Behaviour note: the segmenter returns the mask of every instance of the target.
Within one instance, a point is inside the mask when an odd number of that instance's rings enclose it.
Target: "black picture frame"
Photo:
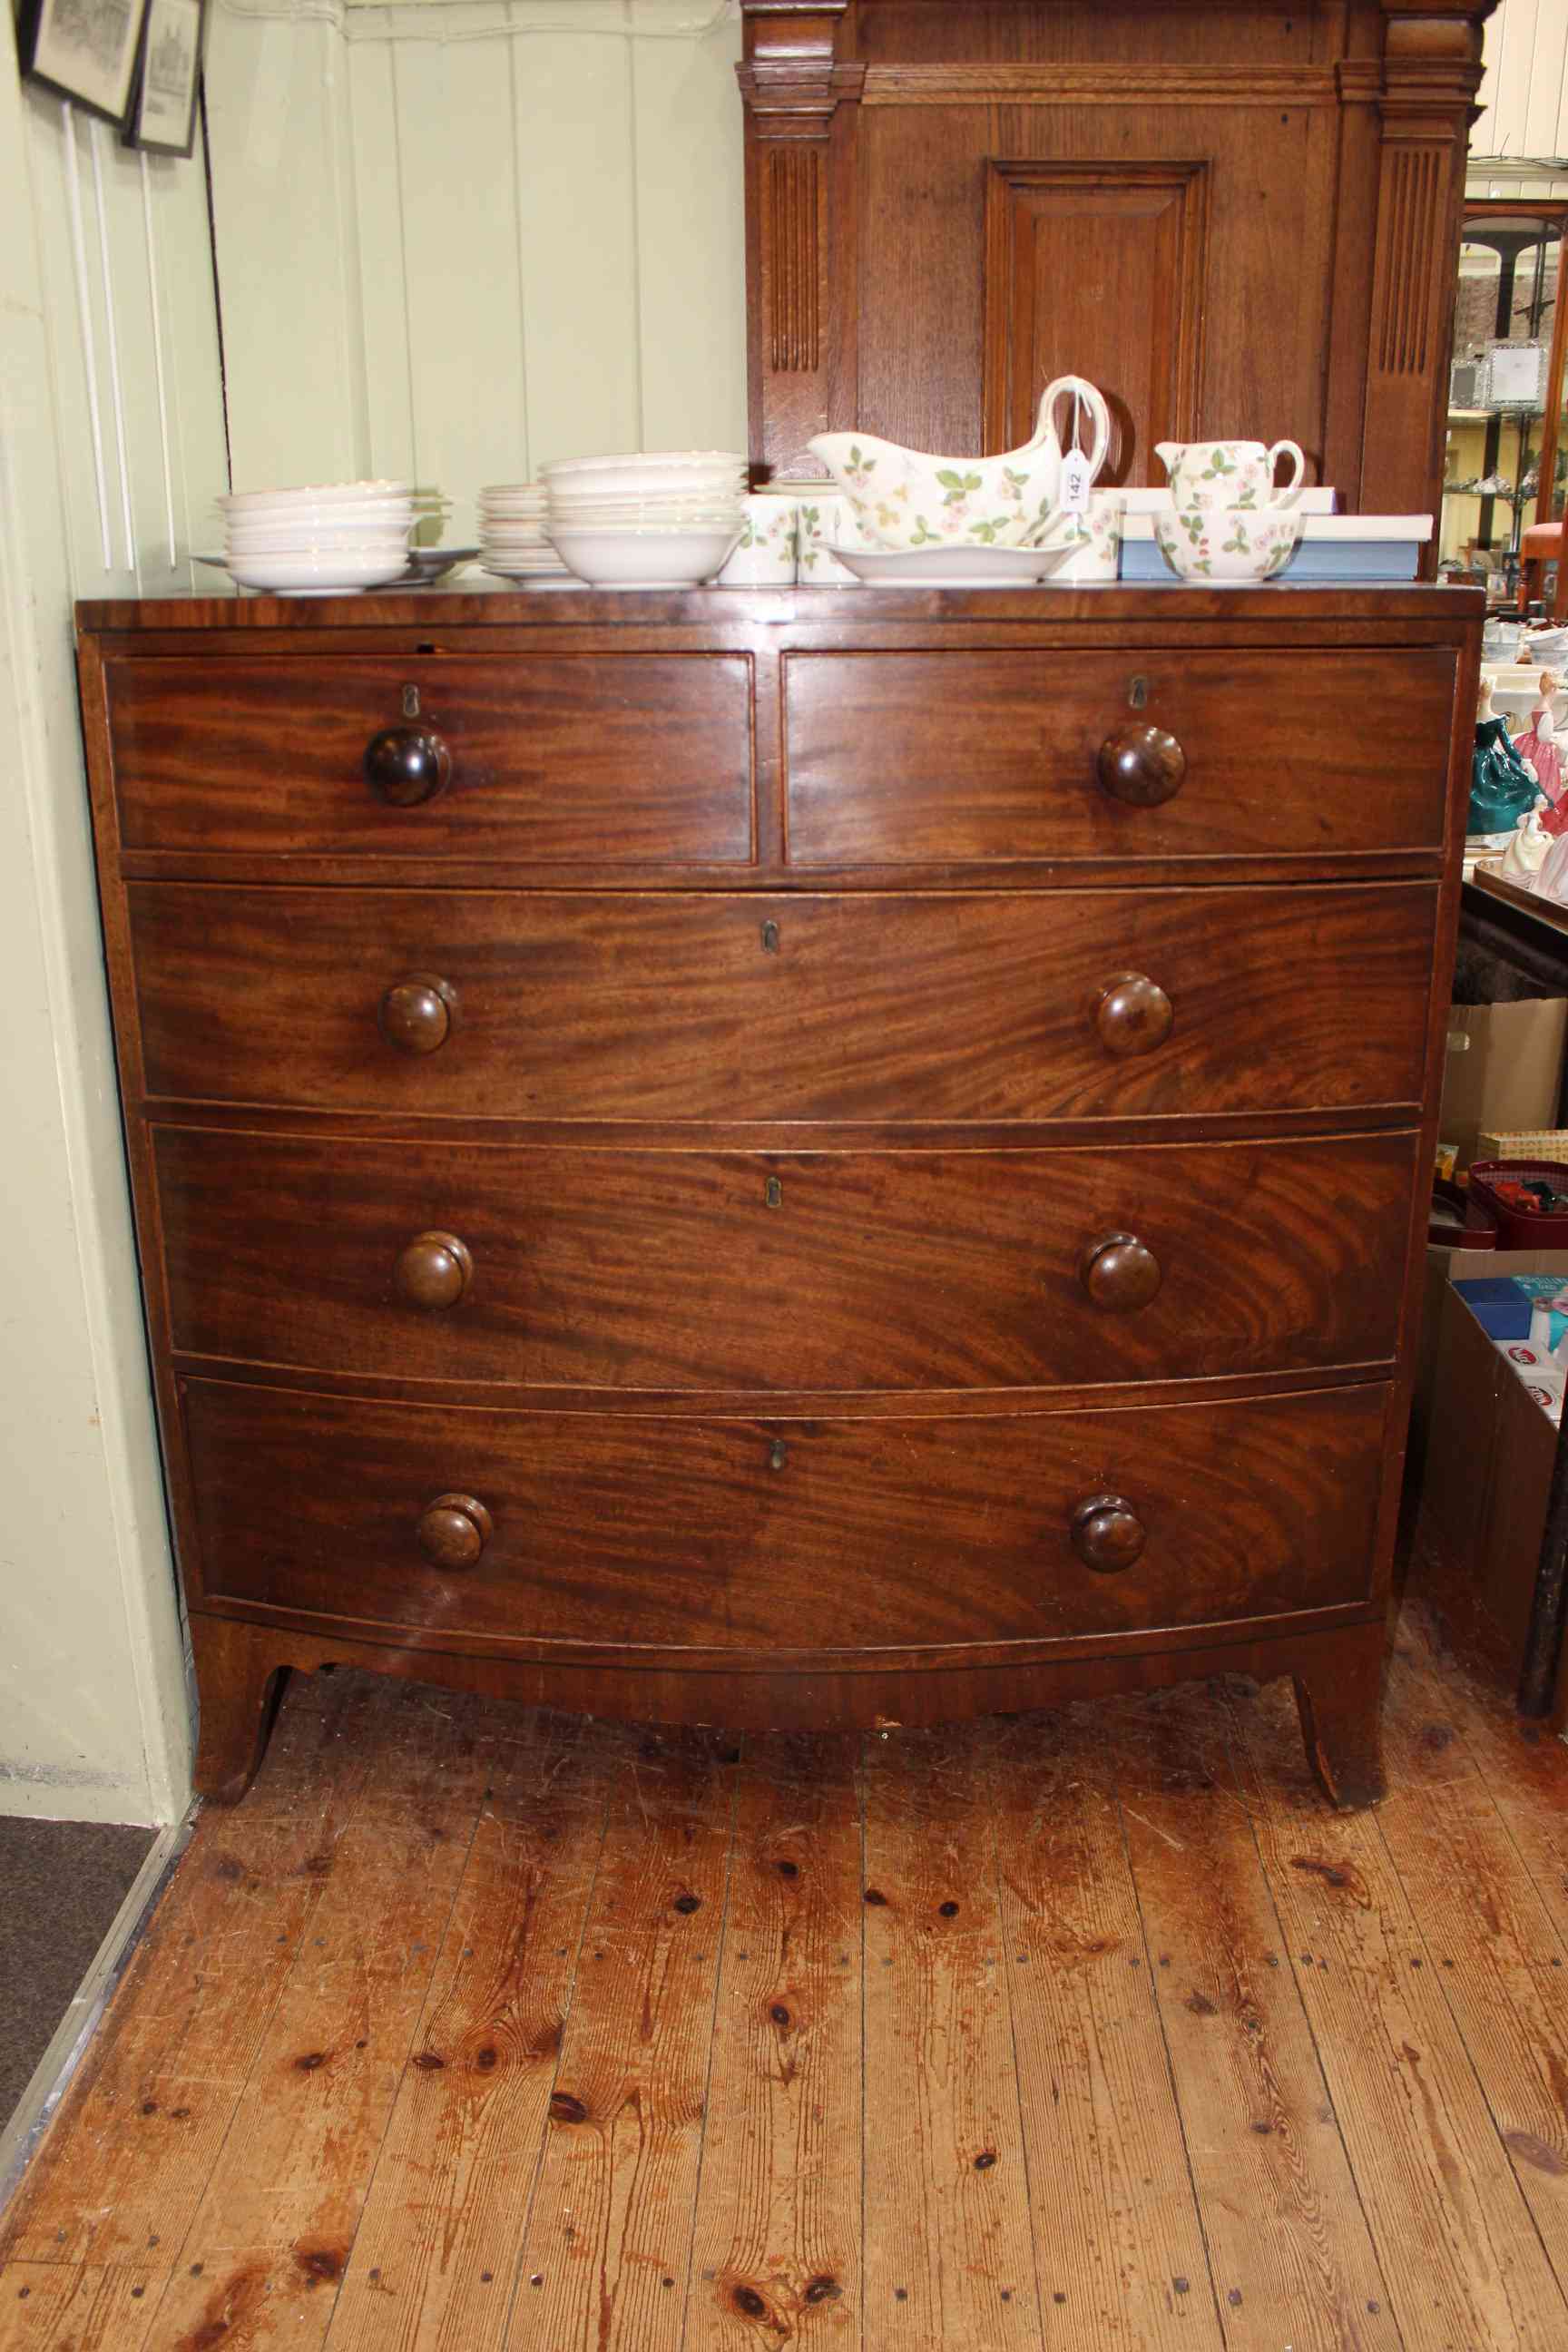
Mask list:
[[[127,146],[153,154],[189,158],[195,151],[207,16],[207,0],[142,0],[143,16],[132,92],[121,135]]]
[[[146,0],[24,0],[16,29],[19,60],[24,76],[89,112],[122,129],[130,113],[141,47]]]

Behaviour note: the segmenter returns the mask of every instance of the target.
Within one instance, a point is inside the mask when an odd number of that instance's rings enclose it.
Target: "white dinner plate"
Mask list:
[[[820,544],[865,584],[973,587],[1028,585],[1047,578],[1062,561],[1066,551],[977,545],[942,545],[910,550],[869,550],[843,546],[826,540]]]

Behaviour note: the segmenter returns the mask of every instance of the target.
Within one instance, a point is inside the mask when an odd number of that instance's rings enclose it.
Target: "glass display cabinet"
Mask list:
[[[1438,553],[1444,572],[1483,577],[1495,602],[1513,604],[1540,581],[1542,541],[1526,541],[1527,531],[1563,519],[1568,475],[1568,434],[1563,420],[1563,310],[1556,298],[1568,201],[1509,199],[1471,201],[1462,227]]]

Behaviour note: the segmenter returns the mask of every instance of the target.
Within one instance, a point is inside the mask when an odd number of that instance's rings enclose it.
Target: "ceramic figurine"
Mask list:
[[[1500,876],[1520,887],[1533,890],[1552,841],[1542,822],[1542,812],[1549,806],[1543,794],[1538,794],[1534,806],[1521,817],[1500,866]]]
[[[1472,760],[1472,785],[1466,836],[1506,836],[1513,833],[1521,818],[1533,808],[1539,793],[1534,772],[1527,768],[1508,734],[1506,721],[1492,712],[1492,675],[1481,673]]]
[[[1551,839],[1546,856],[1535,876],[1533,887],[1538,895],[1559,903],[1568,902],[1568,833],[1563,833]]]
[[[1553,835],[1568,829],[1568,808],[1562,805],[1568,779],[1564,774],[1553,707],[1554,698],[1563,692],[1563,680],[1555,672],[1544,668],[1540,675],[1537,698],[1531,709],[1527,729],[1513,740],[1517,752],[1532,767],[1549,806],[1547,831]]]

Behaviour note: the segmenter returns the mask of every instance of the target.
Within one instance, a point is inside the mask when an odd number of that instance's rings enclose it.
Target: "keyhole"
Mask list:
[[[774,1440],[771,1446],[768,1458],[768,1465],[771,1471],[779,1472],[785,1466],[788,1457],[788,1448],[783,1440]]]
[[[762,945],[764,952],[775,954],[779,951],[779,927],[775,921],[768,920],[763,924],[761,932]]]
[[[1129,707],[1134,709],[1142,709],[1146,707],[1149,695],[1148,680],[1143,675],[1136,675],[1130,680],[1129,694]]]
[[[777,1177],[769,1176],[765,1183],[765,1205],[773,1210],[782,1206],[782,1182]]]
[[[405,684],[402,690],[402,712],[405,719],[416,719],[420,714],[420,689],[416,684]]]

